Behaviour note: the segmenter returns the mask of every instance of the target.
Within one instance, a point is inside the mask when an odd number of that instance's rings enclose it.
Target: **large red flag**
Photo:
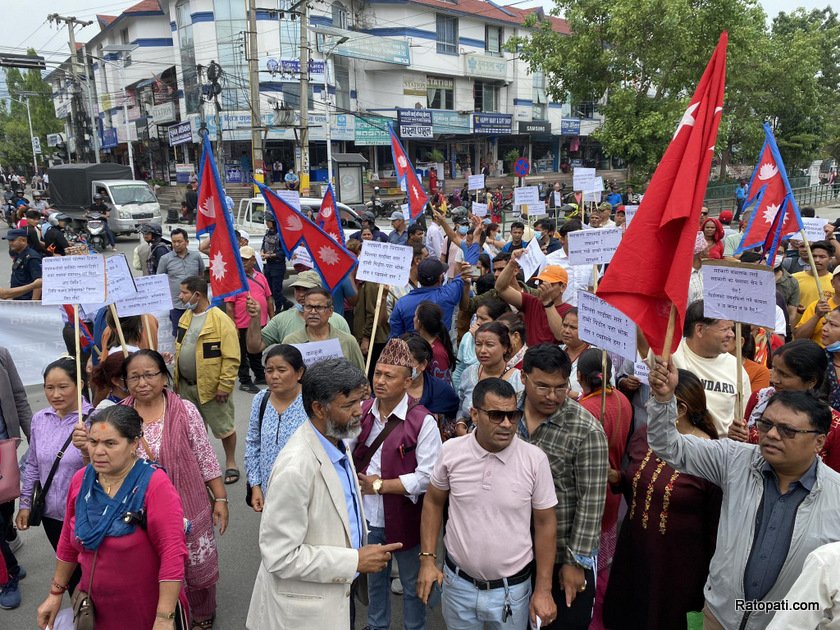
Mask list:
[[[723,105],[728,34],[723,32],[698,86],[654,175],[635,216],[612,260],[597,292],[598,296],[623,312],[638,325],[655,353],[662,355],[671,307],[676,309],[676,328],[670,351],[674,350],[679,343],[687,304],[688,287],[700,213],[707,185]]]
[[[428,201],[428,197],[406,153],[394,131],[393,126],[390,127],[392,155],[394,162],[398,181],[403,184],[408,198],[410,220],[416,220],[423,211]]]
[[[315,268],[321,276],[327,289],[332,292],[352,270],[357,262],[353,254],[345,248],[317,225],[303,217],[303,243],[311,255]]]
[[[303,236],[303,223],[304,217],[272,190],[258,183],[257,185],[262,193],[267,205],[267,209],[273,213],[278,230],[281,245],[287,258],[291,259],[292,254],[299,244]]]
[[[332,184],[328,184],[327,190],[324,196],[317,218],[317,224],[323,229],[335,240],[343,245],[345,244],[344,233],[340,221],[335,196],[333,191]]]
[[[210,286],[215,299],[231,296],[248,290],[248,283],[239,251],[239,244],[234,233],[232,218],[226,206],[225,197],[217,171],[208,135],[205,133],[199,173],[198,208],[196,227],[197,237],[205,233],[210,233],[209,272]]]

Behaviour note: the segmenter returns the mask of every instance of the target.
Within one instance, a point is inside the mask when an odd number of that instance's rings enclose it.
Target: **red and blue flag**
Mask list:
[[[335,240],[344,246],[345,239],[339,216],[334,192],[331,183],[329,183],[317,217],[317,224]]]
[[[280,243],[287,259],[291,259],[293,253],[300,243],[303,237],[303,220],[306,218],[286,201],[269,188],[257,182],[257,184],[266,202],[267,211],[273,213],[280,238]]]
[[[225,197],[215,162],[209,137],[205,134],[203,138],[203,144],[198,181],[198,210],[196,224],[196,233],[198,237],[208,232],[210,236],[209,267],[210,284],[214,299],[219,299],[235,295],[248,290],[248,283],[239,251],[239,244],[234,231],[233,222],[225,201]]]
[[[410,221],[416,220],[422,213],[429,199],[399,139],[396,135],[393,126],[389,125],[391,141],[392,154],[398,181],[404,189],[408,198],[409,216]]]

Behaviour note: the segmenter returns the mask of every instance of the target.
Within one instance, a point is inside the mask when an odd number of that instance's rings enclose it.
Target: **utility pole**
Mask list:
[[[258,45],[256,11],[256,0],[248,0],[248,60],[251,114],[252,169],[256,180],[256,172],[258,168],[264,173],[264,161],[262,141],[262,123],[260,109],[259,72],[258,57]]]
[[[73,87],[73,96],[71,100],[71,126],[75,139],[77,157],[82,154],[82,148],[84,144],[84,136],[80,133],[76,100],[77,88],[80,84],[76,67],[77,59],[75,36],[75,29],[77,25],[84,27],[91,25],[93,21],[86,21],[78,20],[75,16],[67,17],[55,13],[48,15],[47,20],[56,24],[66,24],[68,29],[70,53],[70,72],[72,77]]]
[[[86,46],[83,46],[83,62],[85,66],[85,73],[89,116],[91,123],[91,134],[92,146],[96,163],[100,164],[100,152],[98,126],[95,121],[96,111],[94,104],[93,93],[94,79],[93,81],[92,70],[89,65]]]
[[[300,190],[302,196],[308,196],[310,192],[309,124],[309,67],[311,58],[308,39],[309,21],[309,8],[305,0],[300,3],[300,18],[299,22],[300,34],[300,97],[299,101],[300,121],[300,145],[301,153],[299,171]],[[329,116],[327,122],[329,126]]]

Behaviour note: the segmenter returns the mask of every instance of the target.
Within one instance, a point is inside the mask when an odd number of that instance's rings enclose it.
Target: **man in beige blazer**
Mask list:
[[[367,380],[362,371],[342,358],[320,362],[308,368],[302,380],[303,404],[309,418],[294,434],[280,453],[272,469],[271,488],[263,511],[260,532],[261,565],[258,571],[246,624],[248,630],[300,630],[306,628],[350,630],[351,583],[358,574],[379,572],[384,569],[393,551],[400,549],[403,544],[365,545],[365,522],[355,468],[341,440],[356,437],[360,432],[361,403],[367,392]]]

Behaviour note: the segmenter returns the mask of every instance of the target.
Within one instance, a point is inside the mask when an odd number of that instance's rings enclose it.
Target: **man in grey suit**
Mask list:
[[[387,545],[366,545],[365,522],[355,468],[342,440],[356,437],[360,431],[362,401],[367,392],[367,379],[362,371],[343,359],[332,359],[309,366],[302,380],[303,406],[309,418],[292,436],[276,460],[271,475],[272,491],[268,496],[263,512],[259,539],[261,559],[246,624],[250,630],[297,630],[304,628],[350,629],[351,582],[360,574],[380,572],[387,565],[392,553],[403,546],[399,542]]]

